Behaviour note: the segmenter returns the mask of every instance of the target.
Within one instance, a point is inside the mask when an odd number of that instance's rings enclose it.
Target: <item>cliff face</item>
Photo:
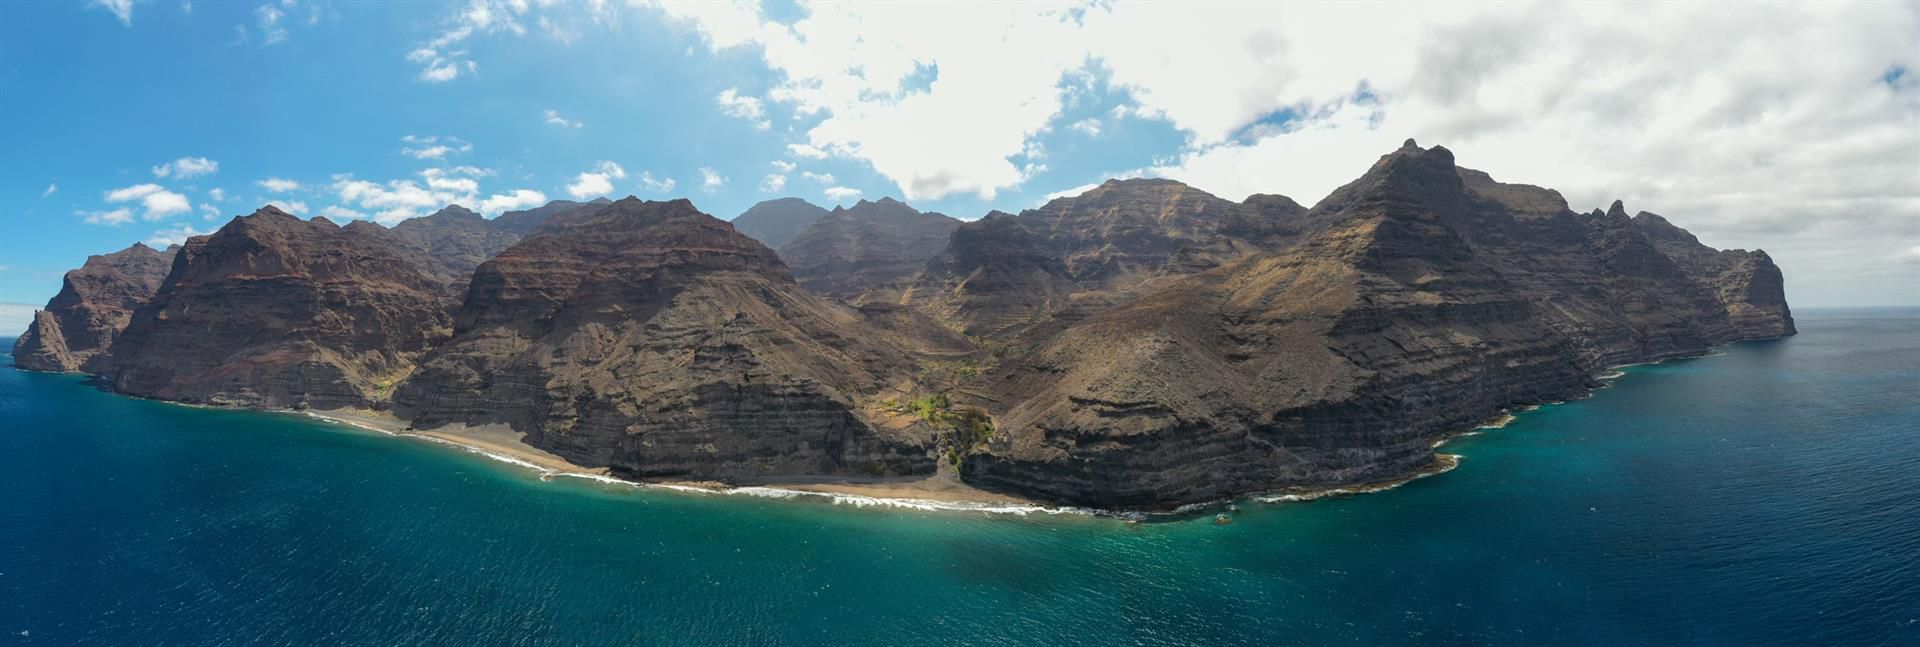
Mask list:
[[[526,434],[526,441],[574,461],[641,478],[724,479],[742,483],[788,477],[919,475],[934,470],[930,438],[924,426],[868,424],[867,403],[910,368],[908,355],[882,342],[857,312],[802,291],[774,252],[681,200],[649,203],[630,198],[556,219],[478,269],[452,340],[435,350],[395,395],[396,411],[419,425],[504,423]]]
[[[770,248],[780,248],[806,228],[828,214],[827,210],[802,199],[789,197],[763,201],[754,205],[731,221],[737,231],[758,241]]]
[[[837,208],[812,223],[777,249],[802,287],[817,294],[847,299],[913,275],[925,266],[927,261],[946,247],[950,235],[962,222],[939,213],[923,213],[890,198],[883,198],[877,202],[862,200],[850,208]]]
[[[1297,213],[1298,206],[1279,196],[1258,196],[1243,206],[1171,180],[1111,180],[1079,196],[1057,199],[1016,216],[996,212],[980,220],[963,224],[952,235],[948,247],[929,261],[901,299],[954,322],[970,334],[994,337],[1013,336],[1080,302],[1100,301],[1155,279],[1203,270],[1261,250],[1283,238],[1290,226],[1279,221]]]
[[[450,315],[464,297],[470,277],[478,266],[520,240],[554,216],[585,207],[607,204],[607,200],[603,198],[592,202],[553,201],[544,206],[528,210],[507,212],[491,220],[458,205],[451,205],[429,216],[405,220],[393,227],[392,231],[398,239],[419,251],[433,280],[445,284]]]
[[[269,207],[189,242],[159,279],[160,253],[140,248],[88,262],[15,348],[23,363],[101,373],[126,393],[176,400],[274,407],[385,406],[420,426],[505,424],[556,455],[634,478],[757,482],[933,474],[937,460],[953,461],[966,483],[1043,500],[1106,508],[1157,509],[1279,488],[1341,485],[1393,478],[1434,465],[1433,440],[1516,406],[1583,396],[1607,366],[1701,353],[1717,343],[1794,334],[1779,270],[1763,252],[1713,250],[1661,217],[1624,208],[1575,212],[1558,193],[1458,167],[1450,151],[1407,143],[1309,209],[1274,194],[1233,203],[1169,180],[1119,180],[1016,216],[999,212],[963,225],[886,200],[834,211],[787,244],[800,278],[770,249],[682,201],[556,204],[487,221],[455,207],[398,228],[299,220]],[[858,308],[811,293],[836,296],[860,295]]]
[[[61,291],[49,301],[45,309],[36,312],[28,330],[17,339],[13,351],[16,367],[32,370],[69,372],[81,370],[89,361],[107,351],[127,325],[134,310],[151,298],[167,275],[176,247],[161,252],[138,243],[126,249],[111,254],[90,256],[82,267],[65,274]]]
[[[1251,255],[1215,269],[1151,286],[1122,304],[1052,327],[1059,331],[1031,340],[1033,350],[997,365],[972,387],[973,401],[991,412],[998,432],[963,464],[966,480],[985,487],[1092,506],[1161,508],[1253,491],[1361,482],[1404,474],[1431,463],[1434,437],[1470,426],[1506,407],[1577,397],[1595,384],[1591,376],[1608,364],[1698,353],[1715,344],[1780,329],[1742,330],[1733,327],[1709,283],[1664,254],[1619,210],[1574,215],[1552,191],[1493,182],[1483,173],[1457,168],[1445,148],[1419,149],[1410,142],[1304,215],[1298,240],[1274,252]]]
[[[387,229],[365,221],[340,227],[320,217],[307,222],[268,206],[248,216],[237,217],[212,235],[190,239],[175,259],[173,269],[152,300],[139,308],[102,369],[118,390],[135,395],[180,401],[262,407],[307,407],[370,406],[384,399],[389,388],[409,371],[414,358],[449,333],[445,283],[437,279],[420,254]]]
[[[1763,250],[1716,250],[1701,243],[1690,233],[1672,224],[1661,216],[1642,211],[1632,219],[1655,246],[1672,259],[1681,270],[1710,288],[1726,311],[1730,324],[1739,338],[1761,338],[1791,335],[1796,332],[1790,309],[1784,298],[1782,273]]]

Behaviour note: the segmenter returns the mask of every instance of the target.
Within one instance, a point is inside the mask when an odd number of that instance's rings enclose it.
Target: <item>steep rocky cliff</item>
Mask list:
[[[763,201],[754,205],[731,221],[736,230],[760,242],[770,248],[778,249],[810,225],[828,214],[828,210],[799,198],[789,197]]]
[[[773,251],[681,200],[648,203],[629,197],[598,209],[574,212],[555,219],[478,269],[451,341],[432,352],[395,396],[395,411],[420,426],[504,423],[525,434],[527,442],[584,465],[608,466],[620,474],[642,478],[723,479],[738,482],[817,477],[921,474],[933,471],[931,437],[923,424],[869,424],[870,400],[911,371],[910,357],[864,323],[861,313],[802,291]]]
[[[1709,287],[1726,310],[1729,321],[1739,338],[1761,338],[1795,334],[1796,330],[1784,293],[1782,273],[1765,251],[1717,250],[1701,243],[1690,233],[1672,224],[1661,216],[1642,211],[1632,219],[1658,249],[1675,261],[1679,268]]]
[[[1016,216],[999,212],[957,228],[947,248],[929,261],[901,299],[951,321],[972,335],[1008,337],[1082,301],[1106,301],[1115,293],[1135,288],[1153,279],[1205,270],[1276,244],[1293,226],[1283,221],[1299,212],[1298,204],[1279,196],[1257,196],[1246,204],[1235,204],[1169,179],[1111,180],[1079,196],[1060,198]]]
[[[889,197],[875,202],[861,200],[851,208],[839,207],[823,216],[778,247],[780,258],[789,266],[800,285],[817,294],[846,299],[911,276],[923,268],[928,260],[946,248],[950,234],[962,221],[937,213],[923,213]]]
[[[1619,209],[1582,215],[1566,210],[1558,195],[1538,188],[1494,183],[1484,173],[1458,168],[1445,148],[1420,149],[1411,143],[1379,161],[1364,177],[1334,192],[1303,217],[1298,240],[1274,252],[1251,255],[1205,272],[1149,286],[1119,305],[1027,333],[1032,350],[1002,361],[964,393],[992,414],[998,432],[964,463],[964,476],[977,485],[1046,499],[1106,507],[1161,508],[1253,491],[1362,482],[1405,474],[1432,463],[1432,440],[1513,406],[1576,397],[1595,384],[1592,376],[1608,364],[1700,353],[1714,344],[1787,330],[1735,330],[1707,283],[1660,252]]]
[[[434,279],[446,285],[450,312],[465,295],[469,279],[478,265],[509,247],[546,222],[551,216],[587,206],[605,204],[605,198],[589,203],[553,201],[544,206],[522,211],[510,211],[490,220],[473,211],[457,205],[450,205],[431,215],[402,221],[392,228],[396,237],[423,253],[427,267]]]
[[[79,371],[93,358],[107,351],[128,324],[134,310],[151,298],[168,274],[177,246],[160,252],[137,242],[127,249],[110,254],[90,256],[83,266],[66,274],[61,289],[42,310],[36,311],[30,327],[16,341],[13,350],[16,366],[24,369],[60,372]]]
[[[181,401],[263,407],[310,407],[367,406],[384,399],[389,389],[411,369],[413,359],[451,331],[445,305],[446,284],[436,277],[420,253],[389,230],[360,220],[343,227],[319,217],[306,222],[270,206],[231,221],[212,235],[190,239],[179,253],[173,269],[152,300],[138,309],[101,370],[118,390],[135,395]]]

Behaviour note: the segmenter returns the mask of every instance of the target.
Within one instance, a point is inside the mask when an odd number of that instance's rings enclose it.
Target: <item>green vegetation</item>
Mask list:
[[[882,401],[882,406],[895,413],[912,415],[924,421],[941,433],[947,445],[946,452],[949,462],[957,466],[969,452],[986,443],[993,436],[994,430],[991,418],[985,411],[975,408],[956,408],[946,393],[936,393],[912,401],[903,406],[895,399],[891,398]]]

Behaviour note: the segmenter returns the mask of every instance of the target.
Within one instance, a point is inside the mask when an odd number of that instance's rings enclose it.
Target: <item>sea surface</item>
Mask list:
[[[1797,338],[1733,345],[1710,357],[1635,368],[1592,398],[1527,412],[1505,427],[1451,442],[1443,451],[1464,456],[1459,469],[1379,493],[1288,503],[1241,502],[1231,525],[1215,525],[1212,513],[1139,522],[1081,515],[939,512],[745,496],[688,494],[538,474],[454,448],[281,414],[202,409],[124,398],[90,387],[79,377],[0,370],[0,644],[1054,644],[1920,644],[1920,310],[1805,311]]]

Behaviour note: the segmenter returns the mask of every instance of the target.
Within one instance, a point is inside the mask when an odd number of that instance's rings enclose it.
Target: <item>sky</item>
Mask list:
[[[858,4],[487,1],[382,3],[98,0],[0,4],[0,305],[0,329],[15,331],[86,255],[181,241],[270,202],[302,216],[398,222],[455,202],[491,216],[557,199],[688,197],[706,212],[729,219],[759,200],[795,195],[826,206],[889,196],[970,221],[996,209],[1014,213],[1117,177],[1172,177],[1228,199],[1278,192],[1310,205],[1408,138],[1453,149],[1459,163],[1505,180],[1557,188],[1582,212],[1622,199],[1630,210],[1659,212],[1718,248],[1765,248],[1785,270],[1789,302],[1799,307],[1920,304],[1920,3],[1800,4],[1258,4],[1150,3]]]

